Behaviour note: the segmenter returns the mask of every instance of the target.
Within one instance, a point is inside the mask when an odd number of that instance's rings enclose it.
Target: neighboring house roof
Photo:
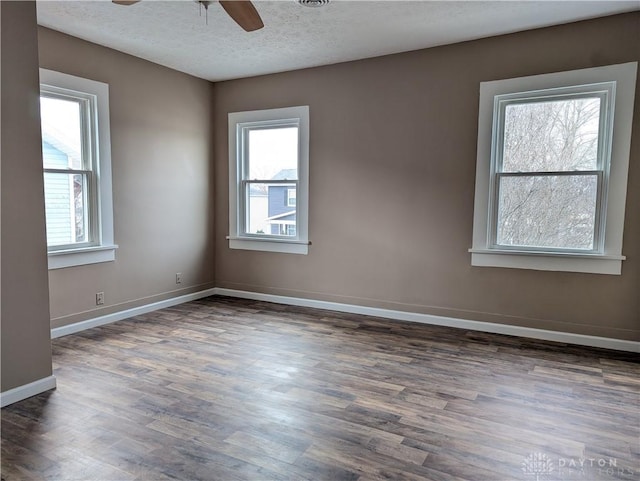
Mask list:
[[[277,173],[273,176],[271,180],[295,180],[297,177],[297,169],[282,169]]]
[[[280,221],[291,220],[295,220],[295,213],[296,215],[295,209],[294,211],[286,212],[269,217],[265,220],[269,221],[282,220]],[[288,217],[290,216],[292,217],[288,219],[285,217]]]
[[[75,148],[64,140],[62,134],[58,135],[60,131],[47,125],[47,129],[43,129],[42,137],[43,142],[47,142],[56,149],[66,154],[70,161],[80,161],[81,157],[81,153]],[[55,135],[51,135],[48,131],[54,130]]]
[[[267,190],[264,186],[263,184],[258,185],[254,184],[251,184],[249,190],[250,196],[254,197],[263,196],[267,197]]]

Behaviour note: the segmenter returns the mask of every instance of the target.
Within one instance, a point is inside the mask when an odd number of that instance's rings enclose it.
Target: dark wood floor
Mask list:
[[[39,479],[60,480],[379,480],[506,481],[529,480],[640,480],[640,366],[636,355],[437,327],[249,301],[212,297],[54,340],[53,347],[57,389],[2,409],[2,479],[7,481]]]

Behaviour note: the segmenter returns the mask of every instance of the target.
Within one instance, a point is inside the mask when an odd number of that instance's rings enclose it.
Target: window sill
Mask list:
[[[308,246],[312,243],[307,241],[280,239],[254,238],[226,236],[229,241],[229,248],[233,249],[250,250],[270,252],[288,253],[306,255],[308,254]]]
[[[54,251],[48,252],[48,266],[49,270],[99,263],[110,262],[115,260],[115,252],[118,247],[117,245],[101,245],[103,246],[89,247],[77,249]]]
[[[469,249],[471,256],[471,262],[472,266],[510,268],[553,271],[588,273],[615,275],[621,275],[622,262],[626,256],[619,256],[591,254],[523,251],[514,250],[480,249]]]

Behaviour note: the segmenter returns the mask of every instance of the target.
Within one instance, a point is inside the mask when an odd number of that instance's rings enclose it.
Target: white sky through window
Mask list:
[[[298,127],[285,127],[283,128],[257,129],[251,130],[249,134],[249,174],[250,179],[255,179],[266,180],[270,179],[283,169],[297,169],[298,157]]]
[[[47,134],[58,141],[62,142],[78,155],[70,155],[70,161],[75,164],[80,161],[80,156],[82,151],[81,132],[80,104],[76,101],[40,96],[40,104],[41,122],[43,134]],[[73,165],[72,168],[81,168],[81,165]],[[68,155],[72,152],[66,152]]]

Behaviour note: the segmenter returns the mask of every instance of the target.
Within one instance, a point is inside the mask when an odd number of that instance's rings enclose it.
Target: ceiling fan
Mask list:
[[[254,31],[264,27],[262,20],[253,4],[248,0],[219,0],[220,4],[229,16],[241,27],[248,32]],[[141,0],[112,0],[115,4],[128,6],[139,2]],[[206,9],[212,1],[199,1]]]

